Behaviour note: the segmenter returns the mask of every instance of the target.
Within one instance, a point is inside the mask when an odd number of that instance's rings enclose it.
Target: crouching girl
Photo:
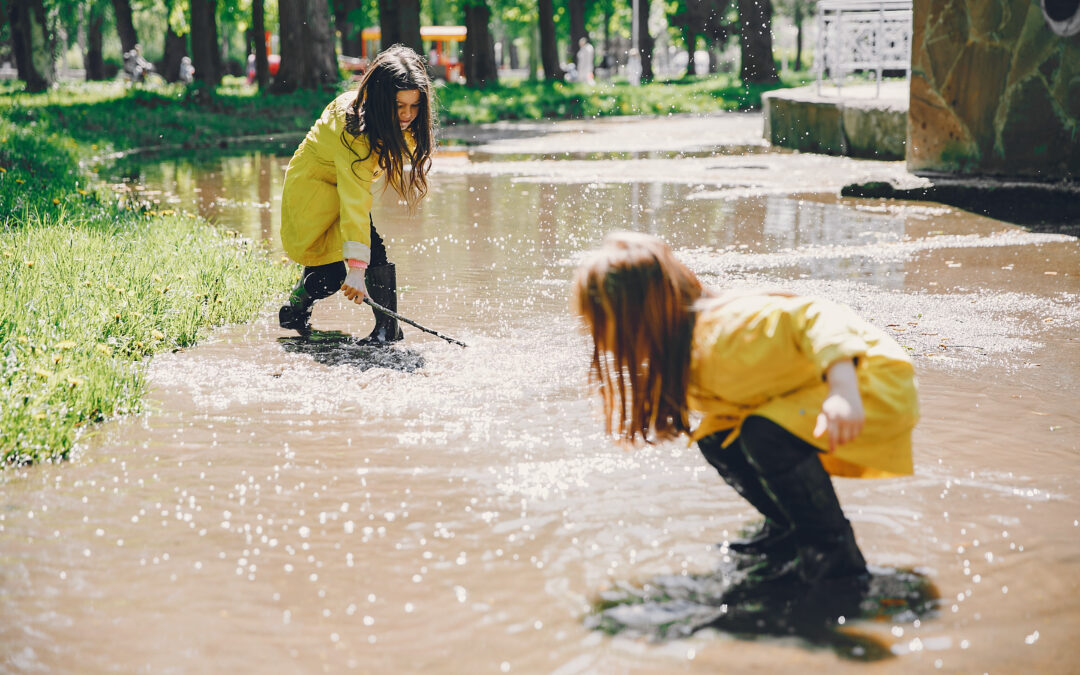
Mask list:
[[[366,71],[356,91],[343,94],[329,104],[301,142],[287,168],[283,190],[281,236],[286,254],[304,267],[301,279],[278,314],[281,327],[308,332],[313,302],[342,290],[348,299],[360,304],[368,294],[375,303],[396,312],[396,271],[388,258],[383,240],[371,221],[372,183],[382,175],[412,210],[427,193],[426,175],[431,163],[435,109],[429,80],[422,59],[408,47],[394,46],[380,53]],[[396,319],[379,313],[369,340],[382,343],[402,339]]]
[[[809,584],[865,574],[865,562],[832,486],[830,475],[866,478],[912,474],[912,431],[918,416],[913,364],[898,344],[845,307],[825,300],[782,293],[723,293],[705,287],[656,237],[633,233],[614,233],[583,260],[575,274],[573,306],[593,340],[591,374],[601,394],[608,433],[632,444],[689,435],[721,477],[766,518],[756,538],[729,544],[738,551],[765,555],[771,563],[756,579],[761,583]],[[690,413],[700,413],[700,425],[690,429]]]

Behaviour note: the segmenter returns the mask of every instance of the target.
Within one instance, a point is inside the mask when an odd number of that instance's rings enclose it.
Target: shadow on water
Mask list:
[[[313,331],[305,335],[294,337],[284,337],[277,339],[285,351],[309,356],[319,363],[329,366],[348,366],[364,371],[374,368],[381,368],[403,372],[412,373],[422,368],[425,363],[423,356],[417,351],[394,345],[379,345],[367,343],[362,339],[337,331]]]
[[[938,590],[927,577],[912,570],[870,567],[868,575],[858,579],[829,582],[818,587],[793,589],[787,593],[744,597],[729,603],[731,580],[740,576],[735,563],[725,563],[713,573],[699,575],[667,575],[655,577],[639,588],[624,582],[602,593],[585,621],[587,627],[607,633],[665,641],[687,637],[705,629],[717,630],[743,639],[774,638],[795,638],[814,648],[830,649],[842,658],[859,661],[879,661],[895,656],[890,645],[877,636],[859,632],[853,624],[857,621],[890,621],[894,623],[910,623],[934,615],[939,599]]]

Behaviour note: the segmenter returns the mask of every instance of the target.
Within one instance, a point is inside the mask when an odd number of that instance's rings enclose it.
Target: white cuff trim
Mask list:
[[[370,263],[370,258],[371,252],[370,247],[356,241],[345,241],[343,245],[343,255],[344,259],[355,259],[364,261],[366,263]]]

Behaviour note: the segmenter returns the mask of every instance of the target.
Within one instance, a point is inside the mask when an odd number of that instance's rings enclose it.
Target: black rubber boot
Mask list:
[[[852,529],[840,506],[830,478],[815,453],[808,456],[787,471],[762,475],[762,482],[793,526],[793,536],[797,554],[793,559],[758,575],[755,584],[778,585],[796,584],[814,586],[824,581],[855,577],[866,574],[866,563],[856,543]]]
[[[723,480],[766,518],[758,533],[743,539],[733,539],[728,542],[729,549],[737,553],[752,555],[768,554],[787,557],[794,553],[793,530],[787,517],[764,487],[757,471],[750,463],[738,443],[726,448],[721,448],[724,432],[701,439],[698,443],[699,448],[706,459],[718,472]]]
[[[310,332],[310,320],[314,300],[306,290],[301,279],[291,293],[287,303],[279,309],[279,325],[283,328],[297,331],[303,334]]]
[[[370,267],[366,270],[365,280],[371,300],[385,308],[397,312],[396,275],[395,267],[393,263],[382,265]],[[386,343],[398,341],[403,339],[403,335],[397,320],[380,312],[375,310],[375,328],[363,341],[370,343]]]

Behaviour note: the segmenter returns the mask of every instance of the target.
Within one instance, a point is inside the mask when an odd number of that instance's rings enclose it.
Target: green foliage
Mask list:
[[[18,124],[33,127],[35,135],[52,134],[71,139],[85,153],[96,154],[119,150],[165,146],[202,147],[219,143],[221,139],[307,130],[336,92],[301,90],[291,94],[276,96],[263,95],[239,78],[228,78],[214,92],[197,86],[169,85],[154,88],[130,87],[121,82],[67,84],[62,88],[38,95],[14,94],[0,86],[0,116]]]
[[[621,115],[650,115],[754,109],[760,107],[762,93],[772,89],[804,84],[803,77],[790,77],[775,85],[743,85],[733,76],[723,74],[706,77],[693,77],[635,86],[622,82],[590,85],[571,83],[545,82],[525,82],[499,85],[478,91],[454,84],[444,85],[439,92],[443,121],[449,123],[485,123],[500,120],[555,118],[580,118]]]
[[[96,150],[63,133],[66,128],[87,139],[99,138],[117,146],[145,139],[122,139],[122,129],[105,119],[109,113],[119,114],[122,106],[110,100],[95,102],[77,92],[66,92],[70,107],[46,96],[8,98],[0,108],[0,306],[0,456],[3,464],[59,459],[69,455],[80,429],[110,416],[138,410],[145,387],[142,361],[154,353],[190,346],[211,327],[252,318],[272,295],[289,286],[295,271],[270,260],[266,251],[193,217],[149,211],[142,205],[100,194],[76,162]],[[155,111],[161,97],[138,91],[123,98],[131,107]],[[92,121],[101,125],[97,132],[72,128]]]

